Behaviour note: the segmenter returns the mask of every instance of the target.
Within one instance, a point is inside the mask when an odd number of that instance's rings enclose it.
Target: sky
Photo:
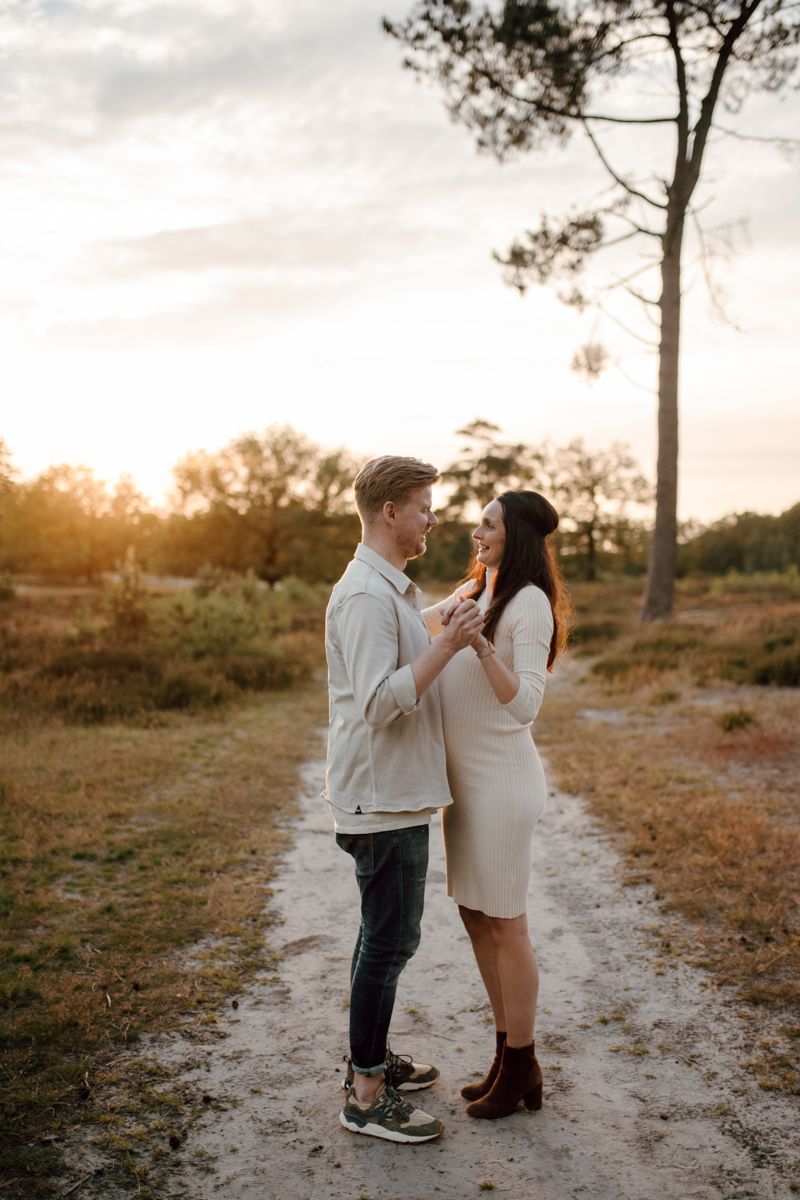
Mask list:
[[[607,299],[611,317],[581,316],[559,302],[555,287],[534,287],[523,298],[505,284],[493,256],[547,214],[588,208],[603,194],[608,179],[580,135],[502,164],[476,150],[471,132],[450,121],[438,90],[401,68],[402,49],[381,31],[381,17],[403,18],[410,5],[392,0],[8,0],[0,10],[0,183],[4,212],[0,285],[0,430],[21,478],[57,463],[84,464],[110,483],[127,472],[156,504],[169,495],[172,467],[189,451],[216,451],[240,434],[287,423],[325,447],[345,446],[360,460],[382,453],[412,454],[446,467],[463,444],[456,431],[478,416],[493,421],[512,441],[628,445],[652,479],[656,452],[656,358],[624,325],[647,339],[654,333],[636,301]],[[778,512],[799,500],[800,158],[796,148],[720,135],[714,136],[697,198],[715,291],[728,317],[722,320],[708,292],[693,230],[686,251],[681,400],[680,517],[710,521],[730,511]],[[669,166],[669,134],[617,126],[604,131],[606,153],[640,185]],[[800,92],[790,86],[781,96],[753,94],[738,113],[721,113],[719,123],[753,135],[798,135]],[[603,99],[607,112],[671,112],[669,79],[656,63]],[[579,344],[603,338],[612,360],[601,379],[589,385],[569,369]],[[589,275],[597,283],[637,270],[643,260],[634,242],[605,253]],[[638,283],[657,295],[652,273]]]

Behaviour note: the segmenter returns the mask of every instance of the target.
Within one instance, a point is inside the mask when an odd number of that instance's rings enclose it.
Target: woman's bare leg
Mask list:
[[[529,936],[526,914],[513,918],[485,917],[494,947],[494,960],[496,975],[499,981],[507,1033],[507,1045],[516,1047],[527,1046],[533,1041],[539,982],[538,966]]]
[[[513,918],[497,918],[459,905],[460,915],[470,938],[478,967],[492,1007],[496,1028],[507,1033],[508,1045],[525,1046],[533,1041],[539,985],[538,967],[528,931],[526,914]]]
[[[491,919],[481,912],[459,905],[459,912],[470,939],[477,964],[492,1008],[496,1029],[500,1031],[506,1030],[503,994],[497,963],[496,947],[489,923]]]

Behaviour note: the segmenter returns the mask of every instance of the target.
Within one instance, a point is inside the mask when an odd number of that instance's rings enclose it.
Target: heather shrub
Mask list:
[[[195,590],[151,596],[142,588],[134,561],[127,562],[117,583],[103,595],[70,608],[59,598],[54,602],[55,620],[45,601],[8,602],[13,616],[0,631],[0,705],[15,719],[50,712],[67,721],[89,724],[140,717],[161,710],[191,710],[221,705],[244,692],[285,689],[308,677],[322,661],[325,593],[294,579],[275,589],[264,586],[253,576],[234,576],[226,572],[207,573]]]

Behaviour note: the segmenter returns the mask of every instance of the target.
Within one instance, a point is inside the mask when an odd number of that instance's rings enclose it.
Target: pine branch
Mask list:
[[[612,321],[617,325],[627,334],[647,347],[649,350],[657,352],[659,348],[659,343],[643,336],[639,334],[628,326],[619,318],[611,312],[598,300],[595,305],[603,315]]]
[[[789,146],[796,147],[800,146],[800,138],[789,137],[784,135],[766,135],[746,134],[717,124],[712,121],[711,130],[742,141],[757,142],[779,146]]]
[[[628,184],[614,169],[610,164],[587,122],[593,118],[583,117],[582,123],[586,133],[601,162],[606,170],[616,182],[620,186],[630,195],[643,200],[653,206],[662,210],[666,210],[667,204],[655,200]]]
[[[723,78],[735,44],[745,29],[750,18],[761,5],[762,0],[752,0],[749,4],[745,0],[736,19],[731,23],[726,34],[716,62],[708,90],[702,102],[700,115],[694,129],[694,142],[691,155],[686,189],[683,195],[684,204],[688,204],[699,177],[701,165],[714,111],[721,87]]]
[[[634,288],[625,287],[624,290],[644,305],[656,308],[660,308],[659,302],[643,295]]]
[[[719,290],[711,275],[709,264],[711,256],[706,243],[705,235],[696,210],[692,210],[690,214],[698,237],[700,252],[698,257],[713,309],[721,320],[736,332],[741,334],[744,330],[732,319],[726,311],[721,299]]]
[[[637,125],[670,124],[675,122],[676,117],[656,117],[628,118],[603,114],[585,114],[564,109],[526,96],[522,96],[510,89],[487,68],[479,65],[472,60],[467,53],[452,45],[448,48],[454,56],[462,61],[479,77],[486,80],[493,89],[514,102],[529,105],[539,112],[565,120],[578,121],[590,120],[622,124]],[[397,36],[390,22],[384,22],[384,26],[391,35]]]
[[[659,265],[661,259],[656,259],[647,262],[629,274],[604,286],[600,291],[607,292],[615,290],[620,287],[624,287],[630,281],[647,271],[651,270]]]

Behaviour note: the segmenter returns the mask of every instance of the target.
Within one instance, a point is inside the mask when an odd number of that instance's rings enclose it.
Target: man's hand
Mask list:
[[[464,600],[439,610],[442,618],[446,615],[447,619],[442,621],[443,627],[442,633],[435,637],[428,649],[412,662],[411,666],[419,699],[456,653],[471,644],[481,631],[484,621],[484,615],[474,600]]]
[[[477,606],[476,600],[458,597],[442,605],[439,609],[440,620],[443,627],[448,625],[454,613],[464,607]]]
[[[472,644],[481,631],[484,621],[484,616],[475,601],[468,599],[450,607],[442,616],[443,631],[441,635],[442,642],[455,652]]]

